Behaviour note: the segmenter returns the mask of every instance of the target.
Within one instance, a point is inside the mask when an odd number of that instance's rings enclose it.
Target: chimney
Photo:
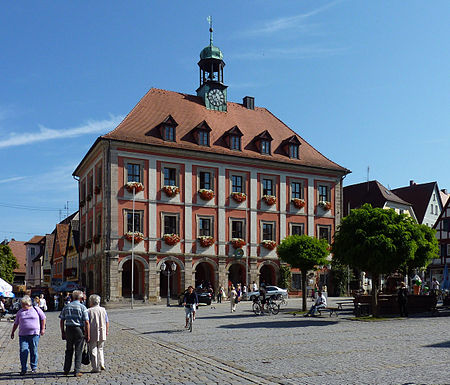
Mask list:
[[[249,96],[245,96],[243,99],[243,106],[247,108],[247,109],[254,110],[254,97]]]
[[[443,194],[448,194],[447,189],[441,189],[441,192],[445,193]]]
[[[410,186],[412,186],[416,185],[415,181],[414,180],[410,180]]]

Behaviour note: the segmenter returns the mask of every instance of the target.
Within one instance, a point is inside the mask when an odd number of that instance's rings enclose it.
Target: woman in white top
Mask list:
[[[231,312],[235,312],[236,310],[236,305],[237,295],[238,297],[237,292],[234,286],[231,286],[230,299]]]
[[[46,301],[44,297],[44,294],[41,294],[40,297],[39,303],[39,307],[42,309],[40,310],[47,311],[47,306]]]

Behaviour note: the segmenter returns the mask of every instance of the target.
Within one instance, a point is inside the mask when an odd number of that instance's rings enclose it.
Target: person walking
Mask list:
[[[28,353],[30,356],[30,365],[32,373],[36,373],[38,362],[38,345],[40,337],[45,334],[46,316],[39,307],[33,307],[31,298],[26,294],[21,301],[21,309],[17,312],[13,327],[11,334],[11,339],[14,339],[14,335],[17,328],[19,327],[19,342],[20,354],[21,370],[20,375],[24,376],[27,372]]]
[[[220,286],[218,291],[217,298],[217,302],[220,303],[222,302],[223,292],[224,291],[222,286]]]
[[[39,307],[40,307],[42,311],[47,311],[47,305],[45,297],[44,299],[44,294],[41,294],[39,300]]]
[[[235,312],[236,311],[237,297],[237,291],[236,291],[234,286],[232,284],[230,294],[230,300],[231,312]]]
[[[59,310],[60,296],[58,293],[55,293],[54,298],[53,296],[54,300],[54,311],[58,311]]]
[[[403,317],[408,317],[407,303],[408,301],[408,292],[406,286],[404,282],[401,282],[401,285],[397,293],[397,301],[399,306],[400,316]]]
[[[104,343],[109,332],[109,320],[105,308],[100,306],[101,298],[99,295],[93,294],[89,296],[89,307],[88,311],[90,327],[90,336],[89,347],[92,369],[91,373],[98,373],[102,370],[105,370],[104,355]]]
[[[82,295],[81,291],[77,290],[72,293],[73,301],[66,304],[59,315],[60,321],[61,336],[63,340],[66,340],[66,346],[64,366],[64,374],[68,375],[72,365],[72,358],[75,351],[74,370],[74,376],[81,377],[81,363],[83,344],[83,338],[89,343],[90,337],[90,331],[89,316],[86,307],[79,302]]]

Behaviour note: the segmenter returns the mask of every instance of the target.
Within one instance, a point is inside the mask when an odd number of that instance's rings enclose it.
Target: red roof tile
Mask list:
[[[208,110],[204,105],[202,97],[152,88],[138,103],[117,128],[101,138],[170,147],[221,154],[236,155],[236,151],[229,149],[224,140],[225,133],[236,125],[242,132],[242,151],[238,152],[238,156],[276,161],[293,164],[316,167],[348,174],[348,170],[329,160],[265,108],[255,107],[254,111],[237,103],[227,102],[227,112]],[[167,142],[162,139],[157,126],[170,116],[177,123],[176,130],[176,142]],[[193,130],[204,120],[211,129],[210,136],[210,147],[200,146],[194,141]],[[271,146],[272,156],[263,155],[258,152],[254,139],[266,130],[269,132],[273,139]],[[300,142],[299,159],[291,159],[286,155],[282,146],[287,139],[292,138],[294,133]]]
[[[8,244],[19,265],[19,268],[15,269],[14,272],[17,273],[26,273],[26,245],[25,247],[26,242],[20,241],[11,240]]]
[[[67,245],[69,238],[69,229],[70,225],[68,224],[57,224],[56,227],[55,241],[54,248],[54,252],[52,258],[57,258],[61,256],[64,256],[66,251]]]
[[[37,235],[33,236],[30,240],[25,243],[27,244],[37,244],[44,240],[45,236]]]

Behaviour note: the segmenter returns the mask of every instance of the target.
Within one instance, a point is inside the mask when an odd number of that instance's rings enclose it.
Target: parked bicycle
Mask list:
[[[263,304],[260,297],[256,297],[253,301],[252,309],[255,314],[256,315],[260,315],[265,313],[269,315],[275,315],[279,313],[280,308],[273,298],[269,297],[271,298],[266,299],[265,303]]]
[[[287,301],[283,295],[279,294],[275,296],[270,297],[277,303],[277,304],[279,308],[287,305]]]

